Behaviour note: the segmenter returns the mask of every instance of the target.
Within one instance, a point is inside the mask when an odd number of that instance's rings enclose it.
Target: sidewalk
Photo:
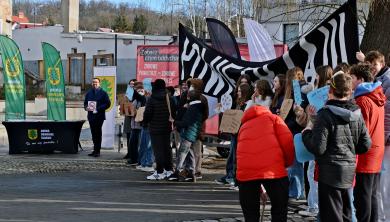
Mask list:
[[[204,148],[203,179],[195,183],[179,183],[163,181],[153,182],[145,180],[147,173],[138,171],[133,167],[128,166],[123,158],[128,149],[124,146],[118,153],[118,136],[113,149],[102,149],[100,158],[94,158],[86,155],[92,151],[91,136],[88,121],[83,126],[79,141],[84,149],[77,154],[64,154],[60,153],[48,154],[28,154],[8,155],[8,145],[4,144],[0,145],[0,182],[1,192],[0,207],[2,211],[0,221],[6,220],[49,221],[180,221],[198,221],[231,222],[243,221],[242,214],[238,199],[238,191],[230,190],[228,186],[215,185],[214,180],[224,175],[226,159],[219,158],[215,148]],[[305,214],[305,206],[304,202],[289,206],[289,221],[315,221],[315,218]],[[266,205],[264,221],[270,221],[270,205]],[[5,128],[1,124],[0,129],[0,138],[7,140]],[[115,122],[121,123],[124,118],[118,117]],[[125,138],[122,143],[126,143]]]

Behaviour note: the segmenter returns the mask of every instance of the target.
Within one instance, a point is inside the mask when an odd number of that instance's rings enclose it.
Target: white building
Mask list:
[[[287,44],[290,46],[296,41],[298,37],[305,34],[316,26],[338,8],[340,4],[347,2],[347,0],[282,0],[276,1],[275,0],[270,2],[268,7],[261,10],[259,21],[268,31],[268,32],[273,39],[275,44]],[[369,0],[357,0],[358,16],[368,15],[369,7]],[[361,42],[364,32],[363,24],[359,24],[359,41]],[[360,20],[364,22],[364,19]]]
[[[38,75],[39,71],[38,65],[38,61],[43,59],[41,43],[46,42],[51,44],[60,52],[65,74],[67,70],[67,54],[72,53],[72,48],[76,48],[78,53],[86,53],[86,82],[90,83],[92,76],[93,55],[100,53],[115,53],[115,34],[117,34],[117,80],[118,84],[126,84],[130,79],[135,78],[136,71],[137,45],[166,45],[172,41],[172,36],[166,36],[138,35],[118,33],[94,32],[63,33],[63,26],[47,26],[41,27],[13,30],[13,38],[19,47],[24,61],[25,68]],[[81,61],[74,58],[72,69],[75,75],[72,75],[72,83],[81,83]]]
[[[136,61],[137,55],[136,50],[138,45],[166,45],[173,40],[172,36],[133,35],[133,34],[81,31],[68,33],[64,31],[63,26],[48,26],[46,27],[41,27],[13,30],[13,38],[19,46],[24,60],[25,68],[37,74],[39,73],[38,62],[43,57],[41,47],[41,42],[47,42],[51,44],[60,51],[65,74],[67,71],[67,54],[72,52],[72,48],[76,48],[78,53],[86,53],[86,82],[89,83],[92,76],[92,65],[93,61],[92,57],[100,52],[109,53],[114,53],[115,47],[115,34],[118,38],[117,45],[117,83],[124,84],[136,76]],[[296,41],[298,37],[304,34],[329,15],[338,7],[335,3],[342,3],[346,0],[288,0],[286,1],[270,1],[269,7],[261,9],[261,15],[259,21],[268,31],[273,38],[275,44],[281,44],[285,43],[290,46]],[[76,59],[72,62],[72,83],[81,83],[81,62]],[[358,9],[364,11],[368,16],[369,3],[359,0]],[[360,25],[360,41],[364,30],[362,25]],[[245,42],[245,39],[239,39],[239,42]],[[73,2],[77,3],[77,0],[67,0]],[[68,28],[70,31],[77,28]],[[78,28],[78,24],[73,25]]]

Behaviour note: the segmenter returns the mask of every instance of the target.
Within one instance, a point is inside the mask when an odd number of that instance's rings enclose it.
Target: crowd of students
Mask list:
[[[375,50],[365,55],[357,52],[357,58],[362,61],[357,65],[340,64],[334,68],[327,66],[317,67],[314,84],[306,83],[302,69],[298,67],[291,68],[284,74],[277,74],[271,82],[264,79],[253,82],[248,75],[242,74],[236,84],[232,109],[236,109],[244,111],[239,132],[231,135],[230,151],[226,165],[226,174],[215,181],[220,184],[227,184],[239,190],[239,199],[246,221],[259,221],[260,200],[268,196],[271,202],[271,211],[272,221],[287,221],[288,201],[308,199],[308,211],[317,215],[318,221],[385,221],[385,206],[390,206],[390,194],[387,188],[390,184],[390,179],[381,174],[388,174],[390,159],[390,142],[390,102],[390,70],[385,64],[384,56]],[[176,95],[176,90],[167,90],[164,80],[156,79],[150,92],[143,89],[142,83],[135,80],[130,81],[127,96],[136,108],[145,107],[143,120],[137,123],[134,116],[125,116],[125,130],[128,140],[128,152],[127,157],[129,164],[138,164],[137,169],[153,173],[145,178],[149,180],[194,181],[201,178],[202,148],[201,139],[205,121],[208,116],[209,110],[217,107],[208,107],[207,100],[203,95],[203,81],[199,79],[189,79],[181,85],[181,93]],[[308,102],[307,95],[310,91],[329,85],[328,100],[323,108],[318,110]],[[295,156],[293,136],[302,132],[302,140],[308,151],[314,155],[315,159],[304,163],[298,162]],[[287,108],[287,113],[282,114],[281,110],[286,100],[294,100],[293,80],[298,80],[302,101]],[[174,138],[173,146],[177,147],[175,164],[173,164],[171,140],[172,134]]]
[[[144,108],[143,119],[137,122],[136,115],[130,116],[125,116],[124,125],[124,131],[127,136],[127,142],[128,152],[125,157],[130,165],[137,165],[136,169],[153,173],[145,178],[148,180],[161,180],[166,179],[170,181],[190,181],[194,182],[201,177],[202,150],[201,133],[204,127],[204,123],[208,116],[208,106],[207,99],[202,95],[203,85],[203,81],[199,79],[190,79],[182,84],[181,93],[177,94],[174,88],[167,87],[164,80],[158,79],[153,82],[151,93],[144,89],[142,82],[137,82],[135,79],[130,81],[126,94],[127,99],[131,101],[135,109]],[[172,147],[176,147],[176,164],[173,164],[172,151]],[[155,168],[152,167],[155,161]]]
[[[316,214],[319,221],[386,221],[386,206],[390,206],[388,170],[390,158],[389,142],[390,118],[390,106],[387,102],[390,95],[390,70],[385,64],[384,56],[375,50],[365,56],[359,52],[357,56],[362,61],[355,65],[339,64],[334,70],[328,66],[317,67],[314,86],[305,82],[304,75],[301,69],[296,67],[287,71],[285,75],[277,75],[274,80],[274,93],[271,105],[264,104],[265,92],[255,107],[258,88],[247,104],[252,106],[244,112],[241,127],[237,137],[237,143],[232,144],[231,150],[237,165],[234,180],[239,188],[240,202],[246,221],[259,221],[260,216],[259,211],[260,199],[265,188],[271,202],[272,221],[287,221],[287,202],[307,198],[309,211]],[[302,140],[308,151],[314,154],[315,160],[304,163],[300,163],[295,159],[293,137],[302,132]],[[306,100],[309,91],[329,85],[328,99],[324,107],[318,110]],[[302,101],[300,105],[294,104],[289,110],[287,116],[278,116],[284,100],[289,99],[295,100],[292,80],[299,80]],[[229,174],[227,166],[227,175],[217,182],[229,183]],[[237,104],[242,95],[237,93]],[[242,83],[238,82],[237,88],[241,88]],[[254,85],[259,86],[259,81]]]

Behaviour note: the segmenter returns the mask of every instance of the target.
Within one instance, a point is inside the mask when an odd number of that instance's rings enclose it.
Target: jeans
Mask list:
[[[356,213],[356,209],[353,203],[354,202],[353,189],[354,188],[350,188],[348,191],[351,203],[352,215],[352,222],[357,222]]]
[[[203,155],[202,150],[202,145],[203,145],[202,141],[198,139],[193,143],[191,149],[193,149],[195,161],[195,168],[194,173],[201,173],[201,167],[203,158],[202,155]],[[191,156],[189,155],[187,155],[184,165],[185,166],[184,168],[188,170],[192,167]]]
[[[289,187],[289,197],[299,199],[303,199],[304,197],[304,171],[303,164],[298,162],[297,162],[296,158],[292,166],[288,168],[288,175],[290,184]]]
[[[183,166],[185,161],[187,160],[187,164],[189,172],[191,172],[193,175],[195,172],[195,158],[193,149],[192,145],[193,143],[182,138],[181,141],[180,146],[178,150],[177,158],[176,163],[176,171],[180,171],[183,170]]]
[[[232,134],[231,139],[229,155],[227,159],[226,166],[226,174],[222,179],[226,180],[227,182],[231,183],[235,181],[236,160],[236,156],[237,140],[237,136]]]
[[[154,157],[150,139],[150,136],[148,128],[143,128],[141,131],[141,138],[139,150],[139,154],[138,163],[143,167],[152,167],[154,161]]]
[[[382,169],[380,178],[380,182],[378,194],[378,204],[379,208],[378,211],[379,221],[386,221],[386,222],[390,221],[390,211],[387,206],[390,206],[390,145],[386,145],[385,150],[384,156],[382,164]]]
[[[310,187],[307,199],[308,203],[309,211],[314,211],[312,212],[318,211],[318,184],[315,180],[314,182],[314,177],[315,161],[309,161],[309,165],[307,174]]]

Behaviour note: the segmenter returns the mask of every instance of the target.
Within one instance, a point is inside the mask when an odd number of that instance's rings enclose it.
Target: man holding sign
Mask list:
[[[108,95],[100,86],[100,78],[93,78],[92,83],[92,89],[89,90],[85,96],[84,105],[85,110],[88,111],[88,119],[90,126],[94,147],[94,151],[92,153],[88,154],[89,156],[98,157],[100,156],[101,143],[102,139],[102,126],[105,119],[105,110],[110,107],[110,101]]]

